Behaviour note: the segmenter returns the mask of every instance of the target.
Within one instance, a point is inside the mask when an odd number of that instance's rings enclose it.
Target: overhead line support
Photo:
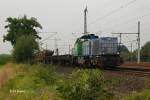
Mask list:
[[[141,50],[140,41],[140,20],[138,23],[138,32],[136,33],[111,33],[114,34],[119,34],[120,36],[119,50],[120,52],[120,48],[122,43],[122,35],[125,34],[137,34],[138,35],[137,42],[138,40],[138,45],[137,58],[137,63],[139,64],[141,60],[140,59],[140,48]]]

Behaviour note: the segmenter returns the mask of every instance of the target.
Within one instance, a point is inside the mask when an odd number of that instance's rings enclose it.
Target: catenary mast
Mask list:
[[[87,5],[84,11],[84,34],[87,34],[87,14],[88,10],[87,9]]]

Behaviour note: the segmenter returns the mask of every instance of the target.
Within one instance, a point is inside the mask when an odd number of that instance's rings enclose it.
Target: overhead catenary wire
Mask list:
[[[103,16],[96,19],[88,24],[88,26],[90,26],[94,24],[99,21],[106,19],[105,18],[110,16],[116,13],[122,9],[126,8],[137,1],[138,0],[134,0],[130,1],[126,3],[115,9],[109,12]],[[79,29],[83,28],[84,27],[80,27]]]
[[[55,33],[57,32],[52,32],[44,31],[40,31],[36,33]]]
[[[43,42],[49,39],[49,38],[51,38],[57,34],[57,32],[51,32],[51,33],[54,33],[44,39],[42,41],[39,42]],[[50,33],[50,32],[49,32]]]
[[[129,6],[137,1],[138,0],[133,0],[125,4],[120,6],[120,7],[115,9],[111,11],[105,15],[101,17],[97,18],[97,19],[90,23],[88,24],[90,25],[95,24],[95,23],[104,19],[109,16],[110,16],[115,13],[121,10],[122,9],[123,9]]]
[[[126,22],[126,26],[128,22],[129,23],[136,20],[133,19],[138,19],[138,17],[134,17],[130,19],[129,19],[115,25],[105,28],[103,29],[107,30],[105,29],[109,29],[115,26],[125,24]],[[110,24],[110,22],[115,23],[113,21],[115,20],[111,20],[111,21],[103,23],[103,25],[106,24]],[[120,16],[120,18],[121,18],[121,17]],[[116,24],[116,21],[115,22]]]
[[[129,19],[117,24],[104,29],[102,30],[108,30],[114,27],[119,26],[125,24],[130,23],[134,21],[138,21],[144,18],[145,17],[150,16],[150,12],[148,13],[147,13],[143,15],[136,17],[132,17],[134,18]]]

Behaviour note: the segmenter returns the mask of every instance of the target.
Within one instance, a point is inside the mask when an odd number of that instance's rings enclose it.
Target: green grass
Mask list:
[[[9,80],[5,86],[1,89],[0,94],[0,100],[8,99],[15,100],[32,100],[41,98],[40,100],[46,100],[50,97],[54,99],[51,100],[55,100],[58,96],[54,96],[57,95],[57,91],[55,90],[56,84],[56,79],[57,77],[54,72],[53,66],[42,66],[44,67],[37,65],[25,65],[19,64],[21,65],[15,65],[13,66],[15,70],[16,74],[16,75],[13,79]],[[14,92],[17,90],[25,92],[23,93],[18,93]]]
[[[119,86],[120,83],[124,81],[124,78],[120,77],[115,77],[105,78],[103,75],[102,71],[98,70],[90,70],[86,69],[74,71],[72,74],[67,76],[67,79],[66,77],[60,76],[56,73],[55,72],[55,68],[51,65],[46,66],[40,65],[17,64],[16,64],[12,64],[11,66],[13,66],[15,75],[12,79],[7,82],[4,87],[0,89],[0,100],[51,100],[67,100],[65,99],[72,100],[81,100],[79,99],[84,98],[83,100],[86,98],[86,100],[97,100],[97,98],[99,98],[98,100],[112,100],[116,98],[115,96],[110,90],[114,88]],[[149,100],[150,96],[150,90],[144,90],[143,92],[139,93],[133,93],[125,97],[124,100]],[[19,92],[15,92],[17,90],[19,90]],[[22,93],[18,93],[21,91],[23,91]]]
[[[52,66],[51,65],[47,66],[38,65],[16,64],[12,64],[13,67],[16,74],[13,79],[9,80],[5,85],[0,91],[0,100],[6,100],[4,99],[11,100],[49,100],[49,98],[51,98],[50,100],[66,100],[66,97],[66,95],[64,98],[64,94],[66,90],[67,92],[65,93],[72,93],[72,95],[69,97],[67,97],[68,98],[72,98],[71,97],[72,96],[74,99],[75,100],[80,100],[80,98],[87,98],[87,100],[90,100],[90,98],[104,98],[102,99],[106,100],[109,98],[113,99],[113,94],[109,93],[105,88],[103,88],[104,83],[103,76],[102,72],[98,70],[81,70],[75,71],[70,75],[69,75],[67,79],[55,73],[55,68]],[[24,92],[22,93],[14,92],[17,90],[22,91]],[[78,88],[79,88],[81,93],[79,97],[78,93],[79,94]],[[75,87],[78,90],[74,91]],[[93,99],[91,100],[95,100],[97,99]],[[90,94],[90,95],[87,94],[91,93]],[[98,96],[101,95],[101,97]],[[103,99],[105,98],[107,98],[107,99]]]

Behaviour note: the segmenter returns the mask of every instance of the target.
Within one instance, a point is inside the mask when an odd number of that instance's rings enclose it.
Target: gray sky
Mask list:
[[[5,31],[4,26],[8,23],[5,23],[6,18],[10,16],[15,17],[20,17],[24,15],[25,14],[29,17],[36,17],[41,24],[42,24],[43,28],[44,29],[40,31],[49,32],[58,32],[58,34],[53,37],[49,40],[44,42],[43,47],[47,46],[48,49],[53,49],[54,47],[54,40],[52,40],[56,37],[60,39],[61,39],[58,43],[58,47],[60,48],[61,52],[68,52],[69,44],[73,45],[73,41],[74,42],[76,37],[80,36],[83,31],[83,11],[87,3],[88,7],[88,30],[89,32],[93,32],[100,33],[97,35],[106,36],[112,36],[111,32],[137,32],[137,21],[140,20],[141,22],[141,37],[142,45],[146,42],[150,40],[150,0],[0,0],[0,13],[1,11],[0,18],[0,40],[1,38],[0,45],[0,53],[10,53],[12,49],[12,48],[9,42],[4,43],[2,42],[2,38],[5,33],[6,35],[6,29]],[[124,42],[127,46],[131,43],[127,41],[135,40],[136,39],[136,35],[132,35],[128,36],[124,35]],[[41,33],[40,35],[44,38],[45,38],[51,35],[50,33]],[[72,32],[77,33],[73,35],[72,36]],[[135,42],[135,46],[136,48],[136,44]]]

